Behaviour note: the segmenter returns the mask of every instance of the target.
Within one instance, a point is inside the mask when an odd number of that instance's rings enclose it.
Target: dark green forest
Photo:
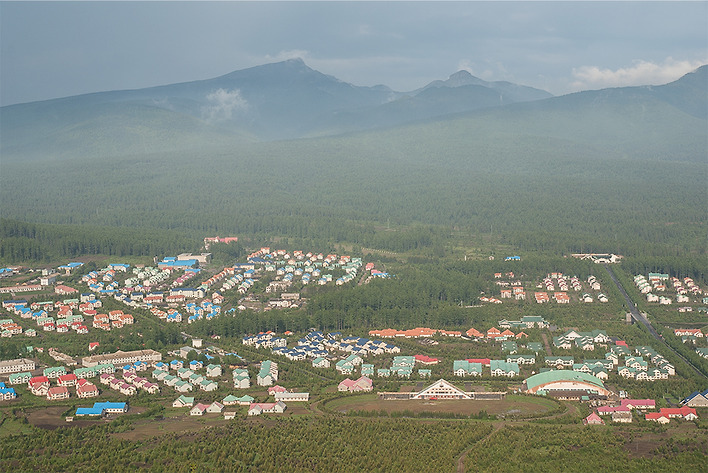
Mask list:
[[[118,421],[89,428],[67,428],[56,431],[36,431],[31,434],[3,438],[0,465],[4,471],[79,471],[118,472],[142,469],[158,472],[221,471],[244,472],[431,472],[454,471],[456,461],[467,451],[464,461],[465,471],[585,472],[591,469],[614,471],[667,473],[704,470],[706,437],[689,442],[681,437],[656,443],[650,459],[632,455],[632,441],[635,435],[651,434],[651,428],[616,430],[547,425],[507,425],[496,431],[491,423],[467,421],[424,421],[393,419],[354,419],[331,417],[318,417],[274,421],[268,424],[240,423],[222,427],[208,427],[196,434],[168,434],[142,441],[124,440],[125,423]]]
[[[181,249],[190,250],[206,235],[229,234],[265,239],[278,235],[327,245],[342,242],[397,252],[415,250],[424,256],[443,257],[451,234],[458,232],[472,240],[483,239],[522,250],[565,254],[573,252],[614,252],[629,256],[664,257],[682,255],[705,256],[707,247],[705,216],[707,163],[646,160],[616,156],[597,157],[589,150],[555,140],[541,141],[526,137],[486,144],[480,149],[449,142],[429,142],[392,132],[388,134],[242,146],[238,149],[205,152],[118,158],[106,162],[82,159],[34,164],[4,163],[0,183],[2,209],[0,261],[60,259],[83,253],[162,255]],[[533,153],[519,152],[533,147]]]

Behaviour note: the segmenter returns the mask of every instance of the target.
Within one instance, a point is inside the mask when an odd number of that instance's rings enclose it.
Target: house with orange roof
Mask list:
[[[508,329],[507,329],[499,335],[505,339],[515,338],[515,334],[511,331]]]
[[[492,327],[487,331],[486,336],[488,338],[492,339],[496,339],[501,337],[501,332],[496,327]]]
[[[483,334],[474,328],[471,328],[466,332],[467,336],[474,338],[484,338],[484,334]]]
[[[536,302],[540,304],[544,303],[548,303],[550,299],[549,298],[548,293],[544,292],[535,292],[534,295]]]
[[[451,331],[443,330],[439,330],[438,333],[445,336],[454,337],[461,337],[462,333],[458,331]]]

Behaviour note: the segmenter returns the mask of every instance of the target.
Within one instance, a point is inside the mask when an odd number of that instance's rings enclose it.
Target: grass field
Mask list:
[[[484,411],[490,415],[517,417],[528,417],[542,415],[556,408],[557,404],[553,400],[537,397],[509,395],[504,400],[498,401],[463,400],[380,400],[376,394],[368,394],[338,398],[326,403],[326,408],[336,412],[347,413],[354,411],[395,413],[410,412],[417,415],[423,413],[437,414],[476,415]]]

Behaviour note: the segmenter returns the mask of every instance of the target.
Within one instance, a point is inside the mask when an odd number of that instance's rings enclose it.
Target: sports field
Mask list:
[[[483,411],[491,415],[510,417],[526,417],[542,415],[556,408],[558,403],[550,399],[540,397],[509,395],[504,400],[496,401],[464,400],[381,400],[374,394],[348,396],[336,399],[326,403],[326,408],[336,412],[347,413],[351,411],[368,412],[386,412],[387,414],[409,412],[417,415],[423,413],[466,415],[477,415]]]

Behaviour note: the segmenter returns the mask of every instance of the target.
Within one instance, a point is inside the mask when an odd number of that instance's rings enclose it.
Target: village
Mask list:
[[[140,318],[130,312],[141,311],[162,322],[185,327],[197,321],[236,316],[244,311],[295,310],[308,303],[302,292],[309,285],[340,287],[395,277],[361,258],[324,253],[261,249],[249,255],[245,262],[222,268],[210,267],[210,253],[184,254],[156,261],[155,266],[115,263],[81,274],[82,262],[41,270],[38,284],[5,286],[0,291],[14,298],[3,299],[2,338],[34,340],[23,358],[0,361],[0,399],[11,405],[36,405],[35,399],[51,403],[77,399],[75,411],[64,415],[65,422],[130,413],[134,398],[141,404],[155,402],[193,417],[217,414],[227,420],[264,414],[277,415],[307,411],[314,402],[351,393],[378,393],[380,400],[462,399],[505,400],[507,392],[584,403],[591,412],[584,423],[604,423],[603,416],[621,424],[637,420],[665,423],[674,418],[696,420],[699,410],[708,406],[708,390],[685,393],[678,405],[656,408],[666,400],[632,399],[624,385],[625,379],[649,383],[676,377],[676,367],[651,345],[632,346],[600,327],[589,331],[555,328],[542,316],[524,315],[517,320],[499,319],[495,326],[471,327],[464,331],[420,327],[412,329],[380,328],[357,335],[311,329],[304,333],[270,331],[243,336],[239,346],[221,344],[217,337],[206,341],[182,333],[187,344],[175,349],[104,352],[91,334],[137,328]],[[541,280],[524,283],[513,271],[489,274],[499,296],[480,295],[479,303],[584,304],[607,303],[609,299],[595,275],[582,279],[553,271]],[[691,280],[651,274],[647,280],[638,275],[634,280],[643,295],[672,288],[681,302],[705,303],[702,290]],[[70,336],[86,347],[86,356],[75,358],[42,343],[42,333]],[[698,328],[675,329],[674,335],[704,358],[708,356],[705,333]],[[280,375],[280,364],[320,379],[316,386]],[[442,343],[465,357],[455,357],[435,350]],[[38,361],[45,352],[58,364],[51,365]],[[102,310],[107,299],[124,309]],[[63,279],[73,276],[83,287],[71,287]],[[93,406],[84,403],[83,399],[95,399]]]

